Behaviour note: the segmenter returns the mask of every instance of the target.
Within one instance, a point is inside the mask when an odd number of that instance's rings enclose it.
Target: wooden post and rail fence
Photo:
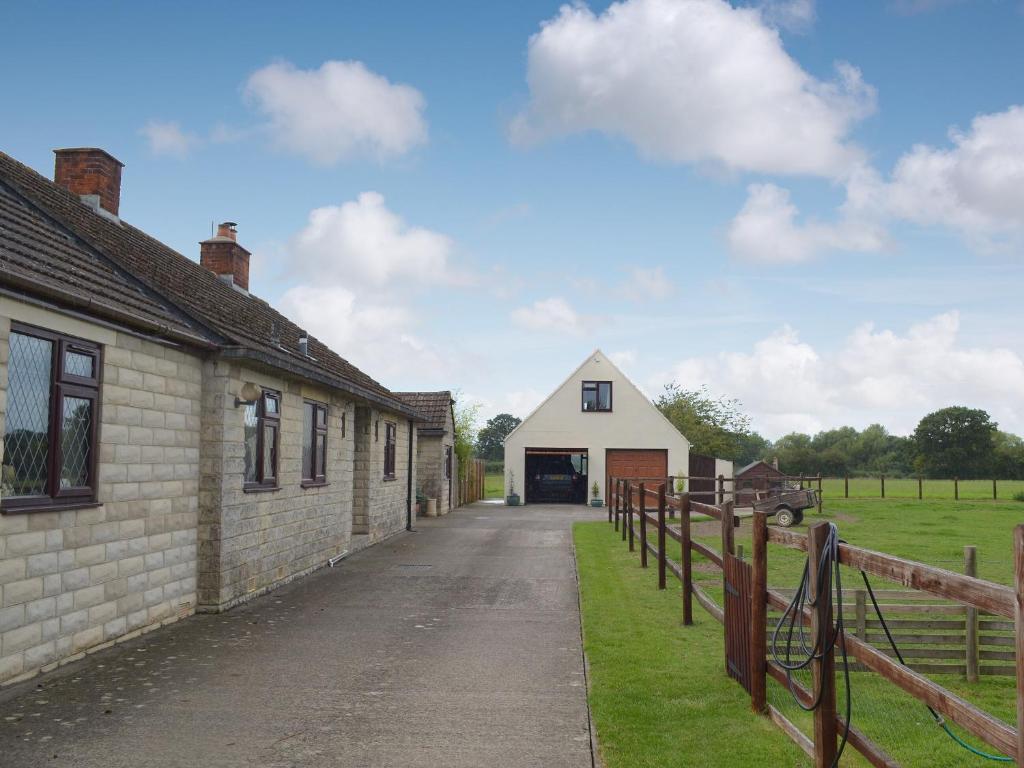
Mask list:
[[[829,522],[811,524],[805,534],[768,525],[767,513],[755,512],[752,521],[752,544],[749,561],[736,554],[735,529],[739,524],[731,499],[715,505],[695,501],[686,493],[669,493],[672,483],[613,479],[608,501],[608,518],[633,547],[633,530],[638,527],[642,568],[654,557],[658,567],[658,589],[665,589],[668,572],[682,584],[682,624],[692,625],[694,600],[724,627],[725,673],[739,682],[750,695],[752,710],[771,719],[820,767],[832,765],[846,723],[836,707],[836,648],[817,656],[811,664],[812,689],[791,678],[768,654],[769,612],[787,610],[793,593],[768,585],[770,546],[806,552],[815,563],[829,533]],[[1013,588],[976,578],[977,553],[974,547],[965,547],[964,574],[843,543],[838,544],[838,563],[901,587],[874,591],[896,640],[919,646],[902,651],[906,664],[900,662],[885,642],[881,621],[869,619],[865,592],[854,590],[855,627],[842,636],[853,671],[868,670],[935,711],[940,716],[1024,768],[1024,527],[1023,523],[1014,530],[1015,584]],[[1017,722],[1014,728],[924,675],[933,672],[961,672],[971,681],[981,674],[1008,674],[1016,677]],[[821,704],[815,708],[813,733],[808,736],[767,700],[768,677],[789,688],[807,706],[819,696]],[[874,766],[893,768],[900,764],[865,733],[850,724],[847,744]],[[703,557],[722,577],[722,606],[693,577],[693,554]],[[833,626],[833,600],[809,601],[800,620],[812,630]],[[693,538],[693,516],[699,514],[720,523],[721,551]],[[667,553],[668,538],[679,545],[678,561]],[[678,525],[671,521],[670,512],[679,512]],[[934,644],[957,647],[932,648],[928,645],[935,636]],[[950,602],[935,605],[936,598]]]

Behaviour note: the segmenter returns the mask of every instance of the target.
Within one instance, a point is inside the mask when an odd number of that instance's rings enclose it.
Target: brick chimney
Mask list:
[[[54,182],[79,196],[96,210],[101,209],[114,217],[118,216],[120,195],[122,163],[105,151],[97,148],[68,148],[54,150],[55,156]]]
[[[200,262],[202,266],[213,272],[226,282],[243,291],[248,292],[248,285],[250,253],[236,242],[237,235],[235,222],[223,222],[218,227],[216,235],[200,243]]]

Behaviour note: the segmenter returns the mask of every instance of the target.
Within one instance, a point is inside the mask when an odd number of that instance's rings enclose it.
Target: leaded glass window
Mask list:
[[[5,450],[0,475],[3,510],[45,508],[95,501],[95,473],[98,429],[97,410],[99,391],[100,350],[97,345],[42,329],[13,324],[9,338],[7,409],[4,427]]]

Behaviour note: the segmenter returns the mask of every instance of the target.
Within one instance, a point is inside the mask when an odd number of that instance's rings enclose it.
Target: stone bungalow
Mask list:
[[[424,421],[417,426],[417,470],[418,488],[426,497],[435,499],[438,513],[443,515],[458,505],[458,466],[455,452],[454,399],[450,391],[433,392],[400,392],[394,393],[424,417]]]
[[[57,150],[54,182],[0,152],[0,429],[4,437],[0,475],[0,684],[14,681],[198,611],[220,611],[324,565],[328,559],[384,539],[409,525],[416,484],[417,410],[248,292],[249,253],[237,241],[233,223],[199,245],[199,264],[119,219],[121,163],[100,149]]]

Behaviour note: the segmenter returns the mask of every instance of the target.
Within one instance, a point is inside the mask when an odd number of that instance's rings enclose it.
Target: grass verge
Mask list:
[[[633,768],[661,766],[735,766],[742,765],[809,766],[805,755],[768,721],[751,713],[746,693],[724,674],[722,628],[706,614],[695,615],[696,625],[682,630],[679,584],[670,583],[670,589],[658,591],[654,569],[640,570],[636,554],[629,554],[604,522],[576,523],[573,530],[579,571],[585,647],[590,671],[590,699],[602,760],[606,768]]]

